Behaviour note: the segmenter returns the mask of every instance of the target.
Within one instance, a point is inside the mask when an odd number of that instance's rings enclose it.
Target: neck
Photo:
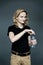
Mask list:
[[[22,29],[24,26],[25,25],[23,25],[19,23],[18,22],[18,27]]]

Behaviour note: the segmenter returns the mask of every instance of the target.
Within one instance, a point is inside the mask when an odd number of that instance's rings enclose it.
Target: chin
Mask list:
[[[22,24],[24,24],[23,22]]]
[[[21,23],[24,24],[24,22]]]

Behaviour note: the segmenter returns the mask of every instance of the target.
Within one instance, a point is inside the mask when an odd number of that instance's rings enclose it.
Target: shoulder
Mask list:
[[[8,30],[14,29],[15,27],[15,25],[10,25],[8,28]]]
[[[30,29],[31,29],[31,27],[27,25],[26,24],[25,28]]]
[[[15,30],[15,26],[13,25],[12,25],[8,27],[8,32],[13,31]]]
[[[8,27],[8,30],[7,35],[9,35],[9,32],[12,32],[10,31],[14,32],[15,27],[16,26],[12,25]]]
[[[13,28],[14,26],[15,25],[11,25],[7,28]]]

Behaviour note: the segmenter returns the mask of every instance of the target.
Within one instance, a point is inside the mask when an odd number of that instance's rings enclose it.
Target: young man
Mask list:
[[[9,26],[7,35],[8,35],[9,38],[12,44],[11,53],[11,65],[31,65],[30,54],[30,45],[29,47],[30,44],[35,45],[36,45],[36,40],[32,40],[30,39],[30,35],[34,34],[35,36],[35,33],[30,27],[26,25],[28,21],[28,13],[23,9],[18,9],[13,16],[13,20],[14,24],[10,26]]]

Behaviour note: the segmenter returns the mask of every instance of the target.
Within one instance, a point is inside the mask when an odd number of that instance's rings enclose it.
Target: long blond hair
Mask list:
[[[28,22],[28,15],[26,10],[22,9],[18,9],[18,11],[17,9],[15,13],[13,13],[13,19],[14,25],[18,26],[17,22],[18,22],[16,18],[21,14],[19,13],[25,12],[27,17],[27,21],[26,19],[27,22],[23,24],[26,25]]]

